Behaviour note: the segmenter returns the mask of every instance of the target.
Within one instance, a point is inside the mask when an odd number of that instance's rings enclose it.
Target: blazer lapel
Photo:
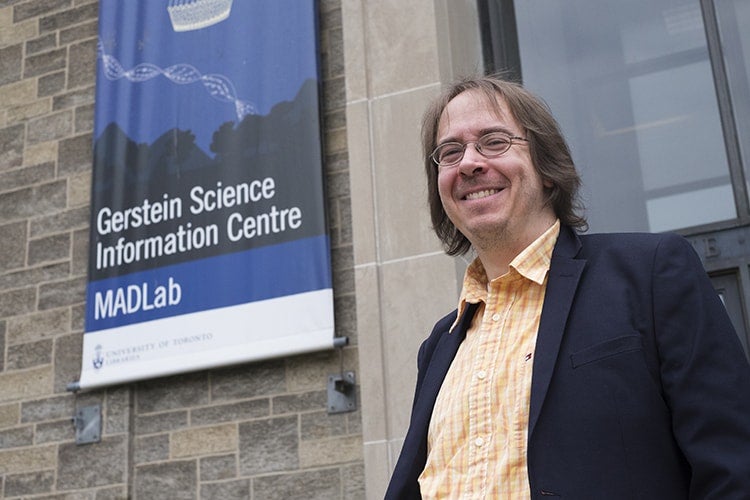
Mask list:
[[[430,413],[444,379],[461,343],[465,338],[467,330],[470,326],[477,308],[479,304],[467,304],[459,322],[451,333],[444,333],[438,343],[429,362],[417,406],[430,409]]]
[[[564,228],[561,232],[552,257],[544,303],[540,320],[535,353],[532,380],[529,422],[529,435],[530,437],[538,419],[550,382],[557,358],[571,305],[586,261],[574,258],[580,249],[581,242],[572,230]]]
[[[408,444],[410,451],[416,455],[415,461],[421,461],[422,468],[426,459],[426,441],[429,424],[437,396],[449,368],[463,339],[479,304],[468,304],[462,315],[460,320],[452,332],[444,331],[427,363],[426,370],[416,403],[409,428],[409,432],[405,439],[404,447],[405,451]]]

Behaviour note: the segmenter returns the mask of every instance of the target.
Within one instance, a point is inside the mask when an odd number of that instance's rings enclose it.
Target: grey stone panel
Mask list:
[[[91,132],[66,139],[60,141],[58,147],[58,166],[60,175],[68,175],[73,173],[90,172],[92,168],[93,158],[93,141]]]
[[[25,58],[23,78],[30,78],[59,70],[64,69],[66,65],[67,55],[67,49],[63,48],[43,53],[32,55]]]
[[[55,175],[55,165],[51,162],[47,162],[27,167],[10,170],[0,174],[0,191],[10,191],[37,183],[48,182],[54,179]]]
[[[85,290],[86,280],[83,276],[60,282],[39,285],[39,299],[38,306],[39,310],[51,309],[64,306],[68,306],[85,301]]]
[[[7,329],[5,321],[0,321],[0,352],[5,352],[6,338],[6,331]],[[0,355],[0,372],[5,371],[5,357]]]
[[[36,300],[36,287],[30,287],[22,289],[9,291],[0,293],[0,317],[7,317],[29,313],[33,311]]]
[[[207,483],[201,484],[200,493],[201,500],[216,500],[239,499],[250,499],[250,481],[246,479],[227,482]]]
[[[296,416],[274,418],[242,423],[239,426],[240,475],[247,476],[271,472],[296,469],[299,463],[298,452],[299,447],[298,420]]]
[[[38,97],[44,97],[56,94],[65,88],[66,76],[63,70],[40,77],[38,80],[37,93]]]
[[[17,428],[0,431],[0,449],[13,448],[32,445],[33,441],[33,426],[25,426]]]
[[[27,41],[25,45],[27,55],[37,54],[38,53],[57,48],[57,37],[55,33],[50,33]]]
[[[15,289],[19,283],[22,283],[34,286],[46,281],[61,279],[69,276],[69,263],[56,263],[0,275],[0,290]]]
[[[130,399],[131,399],[131,389],[128,387],[114,387],[107,390],[105,403],[106,407],[106,411],[104,417],[104,434],[113,434],[123,432],[127,432],[130,428],[130,418],[132,411]]]
[[[195,409],[190,412],[190,420],[192,425],[207,425],[231,421],[240,421],[259,418],[270,415],[270,403],[268,398],[262,398],[230,404],[216,405]]]
[[[365,477],[364,464],[361,463],[349,466],[342,467],[341,471],[343,486],[343,499],[348,500],[365,500],[366,496],[365,491]]]
[[[28,261],[28,265],[32,266],[45,262],[64,260],[70,258],[71,242],[71,235],[68,233],[64,233],[31,240],[28,243],[29,248]]]
[[[66,29],[60,31],[60,45],[66,45],[81,40],[98,36],[98,23],[95,19],[94,21],[89,22]]]
[[[80,207],[72,209],[61,211],[57,213],[35,218],[31,221],[30,228],[30,237],[34,238],[63,231],[76,229],[85,228],[89,221],[90,215],[90,211],[89,207]]]
[[[70,418],[53,422],[42,423],[36,424],[35,439],[35,444],[41,444],[53,442],[69,442],[75,439],[75,428]]]
[[[297,412],[312,411],[326,408],[327,400],[327,390],[321,390],[295,394],[277,396],[272,399],[273,411],[274,415]],[[322,380],[321,386],[326,382]]]
[[[18,268],[24,265],[26,251],[27,227],[26,222],[19,222],[0,226],[0,255],[3,255],[0,259],[0,272]]]
[[[104,488],[96,490],[95,495],[93,500],[132,500],[130,495],[128,493],[126,486],[114,486],[116,487]]]
[[[73,131],[73,113],[69,110],[65,110],[60,112],[46,115],[28,122],[27,131],[27,140],[29,144],[34,144],[49,141],[58,140],[70,135]]]
[[[127,460],[128,452],[127,439],[123,435],[114,437],[104,438],[101,442],[82,446],[72,443],[60,445],[58,455],[57,490],[68,490],[81,489],[119,484],[125,482],[128,467]],[[151,497],[155,498],[169,498],[167,497]]]
[[[42,32],[58,30],[82,23],[83,21],[96,19],[98,12],[98,3],[92,3],[90,4],[67,10],[54,14],[42,17],[40,20],[40,31]]]
[[[0,48],[0,85],[3,85],[20,80],[23,63],[23,53],[22,44],[18,44],[2,48]]]
[[[186,410],[143,416],[137,416],[135,422],[135,431],[137,435],[149,434],[174,430],[187,427],[188,423],[188,414]]]
[[[13,9],[13,20],[15,23],[49,13],[64,7],[70,6],[71,2],[70,0],[34,0],[22,3]]]
[[[204,405],[209,402],[208,376],[207,372],[197,372],[145,381],[138,384],[136,395],[136,407],[139,414],[164,411]]]
[[[94,103],[94,87],[91,86],[74,90],[54,97],[53,102],[52,109],[56,111]]]
[[[341,477],[338,469],[327,469],[255,478],[253,480],[253,498],[267,500],[326,500],[341,499]]]
[[[85,229],[73,231],[73,237],[71,263],[71,275],[87,275],[88,265],[89,241],[89,231]]]
[[[54,471],[47,470],[32,473],[12,474],[6,476],[4,488],[4,497],[14,497],[39,494],[47,493],[51,491],[54,483]]]
[[[97,56],[97,39],[93,39],[70,46],[70,56],[68,60],[68,88],[77,88],[83,86],[89,86],[95,79],[95,67]],[[93,98],[93,86],[91,89]]]
[[[23,154],[25,134],[25,128],[23,124],[14,125],[0,129],[0,171],[21,165],[23,161]],[[0,49],[0,86],[2,83],[2,56],[3,58],[2,49]],[[7,220],[4,215],[0,215],[0,221]],[[5,214],[1,210],[0,214]]]
[[[62,419],[63,418],[72,418],[75,412],[76,404],[75,399],[69,395],[52,397],[36,401],[23,402],[21,405],[21,422],[26,423],[31,423]]]
[[[9,346],[7,352],[7,369],[24,369],[51,363],[52,359],[52,347],[53,343],[52,339],[46,339],[40,341]]]
[[[54,393],[65,393],[69,383],[76,381],[79,377],[81,366],[82,342],[82,336],[78,333],[68,335],[55,337],[54,386]]]
[[[300,417],[301,423],[301,440],[307,440],[320,439],[330,437],[339,436],[347,434],[347,418],[348,414],[344,413],[334,414],[329,415],[326,411],[302,414]]]
[[[195,461],[177,461],[166,463],[140,466],[136,467],[134,486],[135,498],[144,499],[194,500],[197,498],[196,481],[197,474]]]
[[[11,220],[29,217],[33,217],[55,213],[65,208],[67,184],[65,180],[61,180],[1,194],[0,195],[0,213],[3,220]]]
[[[94,114],[95,108],[94,104],[89,104],[80,106],[75,109],[75,120],[74,125],[75,129],[75,133],[90,132],[93,130],[94,122]]]
[[[237,366],[213,372],[211,376],[211,395],[213,401],[223,401],[235,399],[243,399],[282,393],[286,391],[284,364],[280,359],[271,361]]]
[[[237,457],[234,453],[225,455],[205,457],[200,459],[200,481],[214,481],[234,478],[237,477]]]
[[[169,459],[169,434],[161,434],[137,438],[135,442],[134,457],[135,464],[143,464],[151,462],[164,461]]]

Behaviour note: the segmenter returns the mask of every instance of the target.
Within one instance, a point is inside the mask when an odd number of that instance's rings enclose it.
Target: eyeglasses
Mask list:
[[[441,144],[434,150],[430,156],[433,161],[440,167],[451,167],[456,165],[463,159],[466,148],[469,144],[474,144],[475,149],[486,158],[493,158],[501,155],[508,151],[515,141],[520,141],[529,142],[524,138],[516,136],[512,136],[502,132],[491,132],[484,135],[477,140],[464,143],[454,142],[449,142]]]

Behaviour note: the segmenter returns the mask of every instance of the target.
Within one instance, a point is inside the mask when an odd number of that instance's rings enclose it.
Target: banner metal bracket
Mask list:
[[[337,337],[337,339],[344,339],[341,341],[334,340],[334,345],[339,351],[340,369],[338,374],[332,374],[328,376],[327,393],[327,410],[328,414],[335,414],[355,411],[357,409],[356,396],[355,373],[352,371],[344,371],[343,366],[343,347],[348,344],[348,337]]]
[[[99,442],[101,439],[101,405],[93,405],[79,408],[72,420],[74,426],[76,431],[76,444],[79,445]]]

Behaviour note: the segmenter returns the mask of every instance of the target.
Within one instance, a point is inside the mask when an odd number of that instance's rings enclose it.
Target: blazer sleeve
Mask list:
[[[746,499],[750,493],[750,366],[724,307],[690,244],[680,236],[666,235],[658,245],[653,264],[654,321],[658,353],[660,360],[660,375],[665,398],[671,410],[673,433],[691,467],[690,499]]]

